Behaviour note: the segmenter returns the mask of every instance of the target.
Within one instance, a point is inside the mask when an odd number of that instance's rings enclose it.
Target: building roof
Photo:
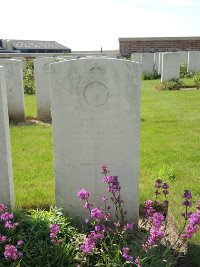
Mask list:
[[[47,41],[29,40],[12,40],[13,44],[13,48],[16,49],[50,49],[67,50],[71,50],[71,49],[54,41]]]

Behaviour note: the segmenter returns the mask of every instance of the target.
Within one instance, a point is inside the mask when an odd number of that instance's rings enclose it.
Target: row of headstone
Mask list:
[[[128,213],[127,219],[137,223],[139,212],[138,183],[139,165],[139,143],[140,121],[140,99],[141,65],[132,61],[98,57],[100,58],[84,58],[54,63],[50,64],[51,109],[52,115],[54,157],[55,189],[56,205],[63,208],[73,217],[85,217],[86,213],[76,195],[82,187],[93,193],[92,201],[96,206],[101,205],[101,197],[107,194],[107,186],[101,182],[101,175],[99,168],[101,164],[109,164],[113,175],[119,175],[120,183],[122,190],[122,197],[125,202]],[[3,72],[0,72],[0,147],[1,151],[0,158],[1,179],[0,196],[0,201],[13,206],[13,186],[12,182],[8,116],[6,98],[6,88]],[[42,70],[49,74],[48,66]]]
[[[161,82],[180,78],[180,65],[182,64],[187,65],[187,67],[188,71],[194,73],[200,71],[200,51],[189,51],[191,52],[184,51],[180,51],[178,52],[172,52],[160,53],[162,52],[154,53],[133,53],[131,56],[131,60],[134,61],[142,63],[142,72],[148,75],[152,75],[155,70],[160,76],[161,74]]]

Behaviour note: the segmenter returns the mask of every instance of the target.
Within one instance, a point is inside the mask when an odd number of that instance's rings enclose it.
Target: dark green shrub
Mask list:
[[[24,94],[30,95],[35,94],[35,90],[34,75],[34,69],[33,60],[29,58],[30,59],[26,59],[26,67],[24,75]]]

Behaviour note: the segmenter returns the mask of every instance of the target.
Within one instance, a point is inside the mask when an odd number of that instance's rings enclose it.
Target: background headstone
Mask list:
[[[179,54],[180,58],[180,64],[182,64],[187,65],[188,63],[188,52],[186,51],[178,51],[177,53]]]
[[[2,66],[0,66],[0,203],[2,203],[12,207],[14,206],[14,191],[13,186],[12,165],[11,152],[10,141],[9,122],[8,113],[7,100],[6,89],[5,74]]]
[[[192,51],[188,52],[188,71],[195,73],[195,72],[199,72],[200,70],[200,51]]]
[[[0,65],[4,67],[5,76],[6,82],[7,95],[8,111],[9,116],[12,120],[19,121],[24,121],[25,119],[25,112],[24,99],[23,82],[23,78],[22,63],[20,60],[10,59],[0,59]]]
[[[99,170],[100,164],[109,164],[112,175],[118,175],[122,189],[122,197],[125,201],[128,214],[127,219],[137,222],[139,206],[138,193],[139,149],[140,115],[140,91],[141,65],[137,63],[127,60],[123,60],[106,58],[81,58],[83,59],[71,60],[50,65],[52,114],[54,157],[55,188],[56,200],[56,205],[65,209],[70,215],[84,217],[87,211],[82,208],[83,204],[76,196],[77,192],[82,188],[89,190],[94,195],[92,200],[97,206],[102,205],[101,196],[106,194],[106,185],[100,181],[102,176]]]
[[[142,63],[142,73],[147,74],[145,75],[149,75],[153,74],[154,66],[154,54],[152,53],[133,53],[131,56],[131,60],[137,62]]]
[[[169,52],[167,53],[163,53],[162,56],[162,65],[161,78],[161,82],[168,81],[175,79],[179,79],[180,77],[180,57],[178,53]]]
[[[50,63],[51,63],[55,62],[54,58],[38,58],[34,60],[34,68],[35,86],[36,96],[37,114],[37,118],[40,120],[50,120],[51,118],[51,110],[50,89],[50,82],[49,71]]]

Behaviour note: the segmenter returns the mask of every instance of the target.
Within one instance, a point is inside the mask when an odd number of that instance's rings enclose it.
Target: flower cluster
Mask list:
[[[160,193],[161,194],[160,190],[161,191],[162,189],[162,191],[165,196],[165,199],[169,193],[168,188],[169,190],[169,185],[161,180],[162,179],[158,179],[155,181],[155,185],[156,191],[155,190],[156,199]]]
[[[126,261],[132,261],[133,260],[133,256],[129,255],[130,248],[126,247],[122,248],[122,253],[123,259],[124,257]]]
[[[117,176],[106,176],[109,172],[107,165],[101,165],[101,171],[104,175],[102,181],[108,184],[108,191],[111,195],[110,199],[105,196],[102,196],[102,202],[104,207],[96,207],[92,208],[93,204],[89,200],[91,193],[84,189],[81,189],[77,194],[78,198],[83,201],[85,201],[84,208],[87,208],[89,210],[91,219],[92,219],[91,224],[93,228],[86,236],[83,243],[80,244],[80,250],[86,255],[90,254],[98,250],[102,252],[106,251],[108,249],[107,242],[114,242],[115,238],[118,243],[120,239],[122,244],[127,245],[127,237],[129,233],[133,231],[134,225],[131,223],[125,223],[123,219],[124,219],[125,213],[122,205],[123,201],[121,198],[120,192],[121,188]],[[130,250],[127,246],[123,246],[119,252],[126,261],[132,261],[134,257],[130,255]],[[111,206],[108,205],[109,200],[114,203],[115,207],[116,215],[117,222],[112,222],[111,219],[111,211],[110,213]],[[121,220],[118,220],[118,211],[121,216]],[[88,219],[84,220],[88,223],[89,221]]]
[[[200,200],[198,200],[196,208],[197,209],[196,212],[188,212],[188,207],[191,207],[192,203],[191,200],[192,196],[191,192],[189,190],[185,190],[183,196],[181,196],[185,199],[182,204],[186,207],[186,209],[185,213],[182,214],[186,221],[188,220],[189,221],[184,230],[185,234],[181,234],[181,238],[185,239],[189,239],[193,237],[193,236],[200,228]]]
[[[58,240],[58,235],[60,231],[60,229],[59,225],[55,224],[51,224],[50,227],[50,236],[51,242],[57,245],[61,243],[63,241],[59,239]]]
[[[6,228],[11,229],[15,229],[18,225],[18,223],[13,223],[12,221],[14,217],[13,213],[8,212],[6,206],[2,204],[1,203],[0,211],[0,213],[2,209],[2,214],[0,216],[0,220],[4,222],[5,229]]]
[[[17,247],[19,246],[15,246],[13,245],[8,244],[6,245],[5,246],[3,254],[6,259],[11,260],[17,261],[18,260],[24,255],[19,251],[18,251]],[[19,244],[19,241],[18,242]]]
[[[160,241],[165,235],[165,233],[163,229],[162,230],[163,223],[165,219],[165,218],[162,213],[158,212],[156,212],[152,215],[151,220],[152,225],[150,231],[150,236],[148,238],[147,242],[143,245],[143,249],[146,251],[148,251],[150,249]]]
[[[6,259],[9,260],[17,261],[23,256],[22,252],[18,250],[18,246],[19,247],[24,243],[23,240],[18,240],[17,245],[10,244],[11,240],[11,235],[13,234],[13,230],[19,225],[17,222],[13,222],[14,218],[14,214],[9,212],[7,206],[1,203],[0,206],[0,221],[3,225],[6,230],[7,236],[5,235],[0,235],[0,245],[4,246],[3,250],[3,254]],[[7,231],[10,230],[9,232]]]

